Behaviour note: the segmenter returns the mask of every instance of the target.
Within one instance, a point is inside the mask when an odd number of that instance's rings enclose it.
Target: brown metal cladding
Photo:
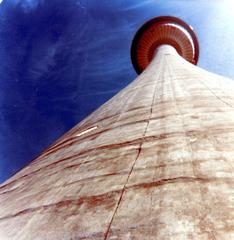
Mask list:
[[[207,72],[191,64],[180,57],[171,46],[161,46],[148,68],[132,83],[75,127],[25,168],[0,186],[0,239],[4,240],[101,239],[209,239],[234,239],[234,170],[234,85],[232,80]]]

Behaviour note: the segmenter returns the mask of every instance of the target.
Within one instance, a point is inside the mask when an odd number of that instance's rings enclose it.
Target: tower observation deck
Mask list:
[[[234,84],[232,80],[206,71],[196,66],[199,53],[198,41],[191,27],[178,18],[166,17],[155,18],[144,24],[136,34],[132,44],[131,55],[133,65],[139,75],[133,82],[59,139],[26,167],[0,186],[0,240],[27,240],[110,239],[155,239],[159,240],[206,239],[234,239],[234,105]]]
[[[194,64],[197,64],[199,53],[199,46],[197,38],[195,34],[190,26],[180,19],[174,17],[168,16],[154,18],[147,22],[139,29],[134,38],[132,43],[131,52],[131,57],[133,65],[137,73],[141,73],[149,64],[152,60],[158,47],[166,44],[174,47],[178,53],[180,55],[188,61]]]

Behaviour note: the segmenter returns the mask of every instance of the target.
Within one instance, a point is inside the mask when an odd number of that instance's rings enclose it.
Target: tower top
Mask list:
[[[145,23],[137,32],[133,40],[131,48],[131,57],[133,65],[137,73],[140,74],[148,65],[152,59],[154,54],[157,47],[164,44],[170,45],[174,47],[180,55],[188,61],[194,64],[197,64],[199,53],[199,46],[197,38],[191,26],[186,23],[180,19],[175,17],[169,16],[160,16],[152,19]]]

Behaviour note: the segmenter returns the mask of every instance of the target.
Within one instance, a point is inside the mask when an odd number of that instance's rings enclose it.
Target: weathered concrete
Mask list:
[[[0,240],[79,239],[186,239],[234,239],[234,118],[234,84],[231,80],[205,71],[185,61],[171,47],[165,46],[160,48],[151,64],[136,80],[61,138],[28,166],[14,176],[0,187]]]

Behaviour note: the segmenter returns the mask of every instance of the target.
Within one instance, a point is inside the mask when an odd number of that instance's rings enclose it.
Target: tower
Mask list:
[[[160,17],[147,22],[137,33],[132,43],[131,55],[134,67],[140,75],[128,86],[58,140],[25,168],[0,186],[0,240],[15,239],[19,240],[30,239],[174,239],[234,239],[234,194],[233,190],[234,142],[234,85],[232,80],[210,73],[195,66],[198,59],[199,49],[196,37],[190,26],[175,17]]]

